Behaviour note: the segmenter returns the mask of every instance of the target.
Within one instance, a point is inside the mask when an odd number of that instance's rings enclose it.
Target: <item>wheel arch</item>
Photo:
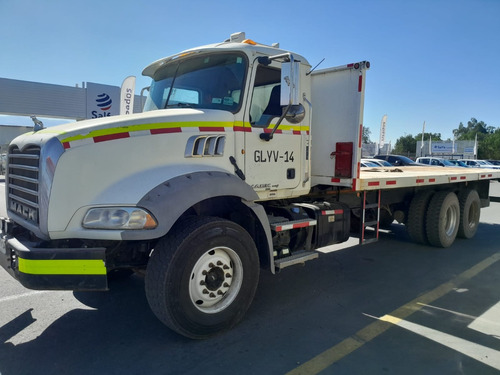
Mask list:
[[[224,218],[240,225],[249,233],[254,240],[259,253],[260,262],[263,267],[269,267],[272,244],[272,239],[267,216],[263,207],[254,201],[259,198],[254,190],[242,180],[234,175],[225,172],[214,171],[210,172],[196,172],[175,177],[155,187],[138,201],[138,206],[145,208],[153,214],[159,223],[158,227],[150,232],[150,239],[160,238],[168,233],[175,223],[189,215],[202,216],[214,216]],[[123,238],[131,240],[136,238]],[[133,232],[128,235],[133,237]]]

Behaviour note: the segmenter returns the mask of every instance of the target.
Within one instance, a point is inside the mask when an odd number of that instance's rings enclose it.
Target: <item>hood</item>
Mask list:
[[[35,133],[27,133],[29,139],[33,142],[33,137],[43,139],[57,137],[66,149],[89,143],[96,143],[102,141],[140,135],[183,132],[195,128],[213,129],[215,131],[233,128],[235,118],[232,113],[220,110],[198,109],[184,108],[180,109],[168,109],[152,111],[138,114],[106,117],[81,121],[47,128]],[[14,140],[19,143],[20,139]]]

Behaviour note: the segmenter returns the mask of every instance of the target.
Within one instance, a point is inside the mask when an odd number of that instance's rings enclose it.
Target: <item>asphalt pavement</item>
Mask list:
[[[449,249],[439,249],[411,243],[403,225],[393,224],[390,231],[382,233],[379,241],[370,245],[336,246],[325,248],[319,259],[286,269],[276,275],[262,271],[256,296],[243,321],[232,330],[209,340],[193,341],[175,334],[162,325],[150,311],[144,293],[144,279],[137,275],[113,282],[110,292],[94,293],[28,290],[22,287],[0,268],[0,375],[40,374],[246,374],[500,374],[500,249],[498,243],[500,227],[500,203],[493,202],[490,207],[482,210],[480,226],[476,237],[470,240],[458,240]],[[500,197],[500,183],[492,181],[492,195]],[[4,185],[0,183],[0,197],[4,192]]]

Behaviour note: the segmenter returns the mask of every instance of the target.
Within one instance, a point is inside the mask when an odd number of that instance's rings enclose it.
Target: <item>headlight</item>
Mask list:
[[[143,209],[134,207],[106,207],[102,208],[93,208],[88,211],[84,219],[82,224],[84,228],[93,229],[106,229],[129,230],[152,229],[156,228],[157,224],[156,219],[150,213]]]

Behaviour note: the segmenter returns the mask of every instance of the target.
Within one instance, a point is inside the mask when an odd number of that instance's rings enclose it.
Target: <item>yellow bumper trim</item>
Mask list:
[[[84,260],[79,259],[73,260],[35,260],[18,258],[18,262],[19,271],[26,274],[43,275],[106,275],[106,268],[103,260],[88,259]]]

